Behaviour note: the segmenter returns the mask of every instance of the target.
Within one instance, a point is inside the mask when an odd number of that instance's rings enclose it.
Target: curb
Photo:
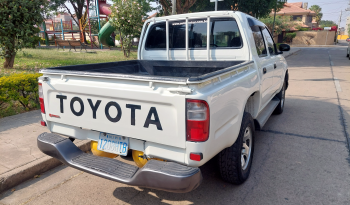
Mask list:
[[[283,57],[286,58],[300,51],[302,49],[298,49],[294,51],[289,53],[288,54]]]
[[[62,164],[59,160],[56,159],[49,156],[45,156],[28,164],[24,165],[1,175],[0,176],[0,193],[1,193],[27,180],[32,178],[36,175],[42,174],[43,173]],[[84,140],[85,141],[81,141],[76,144],[81,150],[85,152],[90,150],[90,141]]]

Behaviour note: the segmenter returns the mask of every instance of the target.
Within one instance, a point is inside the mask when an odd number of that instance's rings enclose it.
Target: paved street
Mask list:
[[[350,60],[346,57],[346,47],[323,47],[319,48],[303,48],[297,53],[287,58],[290,77],[290,84],[286,94],[286,101],[284,113],[270,118],[263,130],[256,133],[255,153],[250,178],[242,186],[235,186],[222,181],[217,171],[215,161],[211,161],[201,168],[204,180],[200,187],[190,193],[182,194],[177,194],[154,190],[132,187],[100,178],[62,165],[50,171],[17,186],[14,191],[9,190],[0,195],[0,204],[33,204],[38,205],[45,204],[349,204],[350,198],[350,157],[348,148],[349,144],[350,122]],[[121,159],[132,164],[131,158]]]

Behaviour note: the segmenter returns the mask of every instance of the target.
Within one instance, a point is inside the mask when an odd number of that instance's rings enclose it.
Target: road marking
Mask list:
[[[336,89],[338,92],[342,92],[341,87],[339,81],[339,79],[335,77],[334,78],[334,82]]]
[[[338,102],[338,106],[340,114],[340,118],[341,124],[343,128],[343,132],[347,142],[347,147],[350,152],[350,137],[348,132],[347,132],[345,120],[344,113],[341,103],[339,95],[339,92],[341,92],[341,89],[339,81],[334,75],[334,74],[331,57],[330,56],[329,50],[328,49],[329,60],[331,63],[330,67],[332,76],[333,78],[336,89],[337,100]],[[349,159],[348,162],[349,163],[350,163]]]

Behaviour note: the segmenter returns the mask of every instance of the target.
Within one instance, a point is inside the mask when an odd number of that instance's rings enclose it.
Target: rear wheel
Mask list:
[[[254,135],[255,131],[253,118],[251,117],[250,113],[244,112],[243,118],[240,130],[239,135],[235,143],[230,147],[223,149],[218,155],[219,168],[222,179],[230,183],[235,184],[241,184],[247,180],[249,176],[253,158],[254,146]]]

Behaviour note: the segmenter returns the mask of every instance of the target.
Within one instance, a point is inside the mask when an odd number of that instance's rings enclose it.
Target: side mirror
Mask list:
[[[279,50],[282,51],[290,51],[290,46],[287,44],[280,44],[279,46]]]

